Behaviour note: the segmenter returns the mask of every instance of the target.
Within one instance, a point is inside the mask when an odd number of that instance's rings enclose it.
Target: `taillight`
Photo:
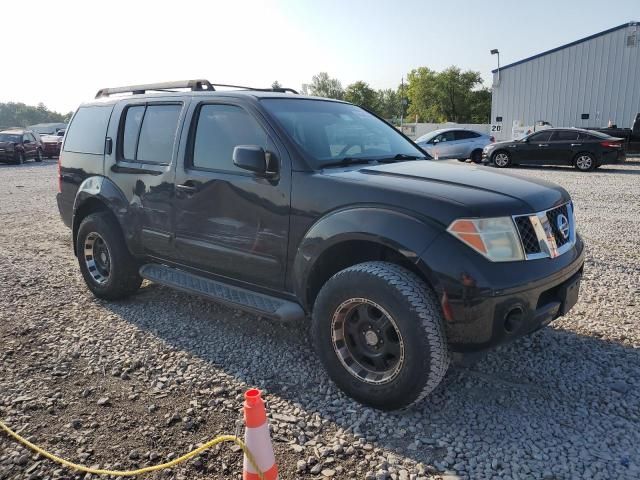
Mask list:
[[[495,142],[495,138],[494,136],[490,136],[489,139],[491,143],[494,143]]]
[[[57,164],[58,185],[58,193],[62,193],[62,184],[61,165],[61,154],[59,154]]]
[[[615,148],[621,148],[622,146],[621,142],[616,142],[606,141],[602,141],[604,142],[600,142],[600,145],[604,147]]]

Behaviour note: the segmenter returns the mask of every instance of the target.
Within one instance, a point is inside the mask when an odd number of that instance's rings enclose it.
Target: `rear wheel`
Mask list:
[[[319,293],[313,309],[312,332],[316,350],[330,377],[346,393],[362,403],[378,408],[388,410],[406,407],[420,401],[437,387],[447,371],[449,358],[440,306],[435,294],[422,280],[410,271],[391,263],[374,261],[358,264],[341,271],[328,280]]]
[[[595,159],[591,153],[583,152],[576,155],[574,162],[574,167],[581,171],[589,171],[593,170],[596,166]]]
[[[126,297],[137,291],[142,281],[138,273],[138,266],[135,259],[128,250],[118,224],[114,217],[108,212],[97,212],[84,218],[78,230],[77,239],[77,255],[81,272],[88,287],[96,297],[112,300]]]
[[[478,150],[480,149],[472,151],[470,159],[473,163],[480,164],[482,161],[482,150]]]
[[[511,165],[511,159],[509,153],[505,151],[499,151],[494,154],[493,158],[493,162],[496,167],[501,168],[505,168]]]

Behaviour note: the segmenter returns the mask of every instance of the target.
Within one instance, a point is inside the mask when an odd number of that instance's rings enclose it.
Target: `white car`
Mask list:
[[[415,142],[435,159],[456,159],[463,161],[470,159],[475,163],[481,163],[482,159],[482,151],[485,146],[495,141],[494,137],[471,130],[459,128],[451,128],[432,131],[418,138]]]

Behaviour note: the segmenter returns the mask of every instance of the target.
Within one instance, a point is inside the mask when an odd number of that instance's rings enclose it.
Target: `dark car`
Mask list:
[[[19,129],[10,129],[8,130],[0,131],[0,162],[21,164],[30,159],[34,159],[37,162],[41,162],[43,158],[43,148],[38,136],[29,130]]]
[[[366,110],[346,102],[257,89],[218,91],[205,80],[101,89],[97,101],[80,106],[68,127],[60,158],[58,205],[64,223],[72,229],[73,247],[87,286],[97,297],[114,300],[136,293],[143,278],[271,318],[287,321],[310,321],[315,348],[330,377],[349,395],[376,408],[395,409],[420,401],[440,383],[452,357],[485,350],[534,331],[568,312],[577,300],[584,259],[583,243],[576,231],[571,198],[560,186],[485,169],[469,170],[425,160],[425,153],[395,128]],[[191,91],[165,92],[185,87]],[[126,97],[111,94],[132,92]]]
[[[612,164],[621,162],[625,160],[624,139],[612,137],[598,132],[574,128],[550,128],[541,131],[535,132],[519,140],[506,141],[487,145],[483,151],[483,160],[497,167],[503,168],[518,164],[535,165],[567,165],[572,166],[581,171],[589,171],[599,167],[604,164]]]

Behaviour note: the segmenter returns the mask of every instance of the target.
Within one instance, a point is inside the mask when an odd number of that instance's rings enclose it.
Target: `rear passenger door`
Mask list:
[[[454,153],[456,158],[463,159],[470,158],[474,145],[474,141],[479,135],[473,132],[466,130],[455,130],[455,149]]]
[[[25,159],[31,159],[35,157],[35,153],[37,145],[36,146],[35,140],[30,134],[26,133],[23,136],[22,140],[24,151]]]
[[[180,137],[180,129],[189,99],[174,99],[160,99],[151,101],[125,102],[114,114],[107,143],[115,140],[116,146],[106,159],[105,168],[107,175],[123,192],[127,198],[130,217],[124,228],[129,229],[126,233],[140,253],[164,259],[169,257],[173,254],[171,203],[174,191],[175,163]]]
[[[550,163],[561,165],[571,165],[573,157],[578,151],[580,146],[579,137],[579,132],[576,130],[558,130],[554,131],[549,141],[549,157]]]
[[[291,172],[289,157],[269,126],[251,104],[229,99],[224,102],[203,102],[192,107],[193,113],[185,155],[176,172],[175,209],[175,243],[177,260],[186,265],[235,280],[278,290],[284,285],[289,222]],[[270,154],[270,170],[277,170],[277,175],[266,177],[235,167],[232,158],[234,147],[240,145],[254,145],[262,148]]]

